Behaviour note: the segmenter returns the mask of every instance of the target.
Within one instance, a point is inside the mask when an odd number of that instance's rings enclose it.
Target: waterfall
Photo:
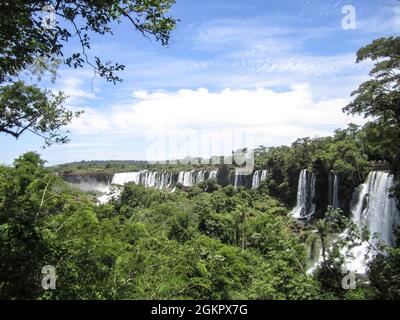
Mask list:
[[[314,172],[310,172],[306,169],[303,169],[300,173],[298,183],[297,196],[297,200],[296,207],[292,210],[291,215],[296,218],[304,218],[309,217],[313,215],[315,211],[315,204],[312,202],[315,196],[316,188],[316,177]]]
[[[178,176],[171,172],[163,172],[143,170],[141,171],[133,172],[115,173],[112,178],[109,185],[101,191],[108,194],[98,197],[99,203],[105,203],[109,201],[112,196],[118,196],[119,192],[110,195],[110,184],[123,185],[130,182],[142,185],[147,188],[154,188],[173,191],[174,193],[176,183],[180,183],[185,187],[190,187],[205,180],[206,176],[208,179],[217,178],[218,170],[208,171],[201,170],[183,171],[179,172]]]
[[[210,171],[209,174],[208,179],[215,179],[217,178],[218,170],[212,170],[214,171]]]
[[[166,189],[169,189],[173,183],[173,174],[171,173],[167,173],[167,181],[166,179],[167,186],[166,184]]]
[[[135,182],[136,184],[140,184],[141,180],[141,173],[143,172],[128,172],[126,173],[118,173],[114,174],[113,178],[111,183],[114,184],[122,185],[125,184],[129,182]]]
[[[267,170],[262,170],[260,180],[260,182],[265,181],[267,178]]]
[[[234,182],[234,187],[236,190],[239,184],[240,180],[240,178],[239,173],[236,169],[235,171]]]
[[[186,187],[190,187],[194,185],[194,169],[193,171],[185,172],[184,177],[183,185]]]
[[[198,172],[196,178],[196,184],[197,184],[205,180],[205,175],[204,170],[203,172],[202,170]]]
[[[331,171],[328,177],[329,182],[328,185],[328,204],[335,209],[340,207],[338,195],[339,189],[339,176],[336,174],[332,172]]]
[[[157,189],[162,189],[164,187],[165,179],[165,172],[161,172],[163,173],[158,173],[157,177],[156,186]]]
[[[111,183],[114,184],[123,185],[129,182],[134,182],[137,184],[141,184],[147,188],[151,187],[161,189],[168,189],[177,183],[181,184],[185,187],[190,187],[201,182],[205,180],[206,175],[208,175],[208,178],[216,178],[218,170],[215,170],[207,172],[203,170],[195,171],[196,170],[188,171],[183,171],[179,172],[178,177],[176,181],[174,181],[174,174],[171,172],[166,172],[148,171],[147,170],[143,171],[122,173],[116,173],[113,177]]]
[[[143,176],[143,183],[142,183],[146,188],[151,187],[156,187],[157,185],[157,180],[156,180],[158,173],[156,172],[145,172]]]
[[[332,199],[333,197],[332,207],[335,208],[339,208],[338,189],[339,191],[339,178],[337,174],[335,174],[334,179],[333,188],[333,192]]]
[[[393,176],[384,171],[372,171],[369,175],[365,183],[361,186],[357,201],[352,211],[353,217],[353,221],[360,227],[366,226],[370,230],[371,234],[378,233],[382,241],[389,245],[392,245],[394,241],[393,228],[394,225],[399,223],[399,212],[396,206],[396,200],[389,190],[394,186],[394,181]]]
[[[158,181],[157,182],[157,186],[155,186],[159,189],[168,189],[172,181],[172,173],[168,172],[164,172],[158,177],[160,177]]]
[[[178,179],[177,183],[179,183],[183,185],[184,177],[184,173],[186,172],[181,171],[180,173],[179,171]]]
[[[307,200],[309,205],[308,208],[307,216],[311,217],[312,216],[314,215],[316,207],[315,203],[313,201],[314,197],[315,199],[316,189],[316,176],[314,172],[311,173],[310,182],[311,186],[310,195]]]
[[[185,172],[183,171],[179,172],[178,181],[178,183],[182,184],[185,187],[190,187],[194,185],[195,183],[195,178],[194,180],[195,174],[194,176],[195,172],[194,170]]]
[[[393,245],[395,240],[393,230],[394,226],[398,225],[400,221],[400,214],[396,204],[396,199],[390,194],[390,190],[394,185],[394,179],[392,175],[385,171],[371,171],[364,184],[358,187],[353,195],[351,210],[353,222],[360,228],[367,227],[371,235],[378,234],[378,240],[371,239],[372,243],[376,245],[378,241],[382,241],[387,245]],[[374,252],[368,252],[368,244],[364,243],[359,246],[352,248],[349,252],[353,257],[352,261],[347,263],[348,270],[364,272],[367,264]]]
[[[258,189],[260,185],[260,182],[265,181],[267,176],[267,170],[261,170],[263,171],[256,170],[253,175],[252,184],[252,189]]]
[[[296,218],[300,218],[304,215],[307,205],[307,193],[306,195],[307,187],[307,170],[305,169],[300,172],[298,183],[297,196],[297,203],[291,214]]]
[[[259,186],[259,172],[258,170],[254,172],[252,182],[252,189],[257,189]]]

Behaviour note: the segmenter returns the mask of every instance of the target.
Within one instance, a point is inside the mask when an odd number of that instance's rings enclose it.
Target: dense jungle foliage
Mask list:
[[[369,123],[362,128],[352,125],[345,129],[336,131],[333,137],[299,139],[289,147],[259,148],[255,150],[256,169],[268,169],[268,179],[256,190],[217,185],[216,180],[208,180],[190,188],[178,188],[175,193],[138,186],[132,183],[126,185],[120,197],[105,205],[98,205],[92,195],[73,188],[47,168],[37,153],[27,153],[15,160],[13,166],[0,166],[0,297],[4,299],[276,299],[399,299],[400,286],[397,280],[399,261],[399,247],[383,248],[370,265],[370,285],[359,285],[356,290],[343,290],[341,286],[343,259],[338,245],[332,246],[314,273],[306,273],[314,256],[340,230],[344,228],[342,211],[324,213],[319,219],[307,224],[292,219],[288,214],[295,201],[298,175],[301,169],[306,168],[325,174],[331,170],[341,175],[343,182],[342,196],[349,195],[368,173],[374,160],[388,160],[383,146],[376,143],[375,124]],[[57,290],[44,291],[41,286],[41,268],[47,264],[55,266],[57,271]],[[363,238],[360,230],[357,237],[349,237],[342,246],[351,244]]]
[[[368,266],[369,283],[359,283],[355,289],[343,289],[343,249],[369,239],[368,230],[358,230],[349,217],[349,200],[354,190],[376,166],[390,170],[398,180],[400,171],[400,37],[387,37],[376,40],[357,51],[357,62],[372,60],[374,66],[370,73],[371,78],[352,93],[353,100],[342,110],[349,114],[368,117],[369,122],[361,128],[351,124],[345,129],[337,130],[332,137],[300,138],[290,146],[272,147],[261,146],[255,150],[255,168],[267,170],[268,176],[258,189],[235,188],[226,181],[208,180],[189,188],[178,187],[175,192],[151,189],[131,183],[125,185],[120,196],[100,206],[92,194],[83,192],[66,183],[55,171],[80,174],[104,172],[111,173],[149,168],[149,164],[142,162],[94,162],[70,164],[48,169],[38,153],[29,152],[22,155],[11,165],[0,165],[0,299],[400,299],[400,240],[392,247],[379,246]],[[69,111],[63,105],[67,96],[21,80],[24,74],[39,81],[45,73],[56,77],[58,66],[63,65],[76,69],[88,64],[96,75],[114,84],[122,80],[118,75],[126,66],[86,54],[92,46],[91,36],[111,35],[116,25],[127,20],[133,30],[167,45],[178,20],[168,15],[174,0],[110,1],[0,1],[0,133],[16,138],[29,133],[40,136],[46,146],[67,143],[70,137],[64,127],[82,113]],[[316,198],[317,208],[313,221],[294,220],[288,213],[295,203],[299,172],[305,168],[311,169],[317,176],[317,187],[322,190],[326,187],[326,177],[331,171],[341,177],[339,195],[344,205],[334,210],[327,206],[327,198]],[[44,290],[42,268],[47,264],[55,267],[57,278],[56,290]],[[64,24],[46,25],[41,16],[43,6],[52,3],[55,16],[63,18]],[[74,36],[80,45],[77,52],[64,47]],[[167,170],[193,169],[194,166],[180,165]],[[234,166],[220,166],[220,172],[229,173]],[[311,262],[320,260],[320,264],[309,273]],[[393,194],[400,198],[399,184]],[[339,234],[346,234],[338,241],[332,241]]]

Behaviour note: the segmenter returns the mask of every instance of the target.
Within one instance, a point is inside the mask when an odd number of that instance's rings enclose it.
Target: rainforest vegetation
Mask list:
[[[353,93],[352,102],[342,110],[347,113],[367,116],[370,121],[362,128],[351,123],[346,129],[337,129],[332,137],[302,137],[289,146],[271,147],[261,146],[255,150],[255,169],[267,171],[267,177],[257,189],[239,187],[209,179],[189,188],[180,186],[173,192],[149,188],[130,183],[123,186],[120,195],[103,204],[98,204],[93,194],[82,191],[65,182],[58,173],[78,174],[122,172],[161,167],[138,161],[118,162],[114,161],[74,163],[50,168],[38,153],[28,152],[16,159],[12,165],[0,165],[0,299],[400,299],[400,238],[393,247],[380,245],[368,267],[369,283],[360,283],[355,289],[345,290],[342,285],[343,248],[370,239],[368,232],[358,229],[350,219],[350,198],[355,189],[378,163],[398,178],[400,171],[400,37],[379,38],[357,52],[357,62],[371,59],[374,63],[370,78]],[[42,136],[45,146],[69,142],[68,133],[62,129],[81,112],[72,113],[62,106],[66,97],[16,79],[19,74],[28,71],[37,76],[56,70],[60,64],[78,68],[86,64],[107,81],[117,84],[121,79],[115,73],[124,69],[123,65],[104,62],[99,58],[89,61],[85,52],[90,49],[89,31],[101,35],[113,32],[109,25],[128,18],[134,29],[166,45],[176,21],[167,15],[173,0],[151,0],[147,1],[56,1],[56,14],[63,16],[71,29],[58,27],[52,32],[41,28],[37,12],[47,1],[13,1],[0,4],[1,12],[12,10],[19,13],[0,20],[0,132],[17,138],[28,132]],[[314,217],[306,221],[294,219],[288,214],[295,205],[299,174],[306,167],[321,177],[333,172],[341,176],[339,195],[344,205],[333,210],[324,196],[316,199],[317,207]],[[57,271],[57,289],[43,291],[41,270],[44,265],[53,265]],[[74,34],[79,35],[82,51],[66,57],[63,47]],[[309,273],[310,263],[321,248],[320,264]],[[166,170],[191,170],[197,166],[169,166]],[[332,241],[336,234],[343,232],[347,235],[339,241]],[[230,172],[234,166],[220,166],[220,171]],[[398,187],[392,194],[400,199]],[[318,189],[328,188],[321,182]]]
[[[352,299],[399,298],[399,283],[388,279],[396,279],[399,255],[399,248],[382,248],[389,251],[390,255],[379,254],[370,266],[370,284],[358,286],[356,290],[342,290],[341,256],[339,248],[335,246],[328,250],[325,260],[313,274],[307,274],[311,243],[319,247],[334,233],[349,227],[350,223],[341,210],[328,210],[320,219],[307,223],[297,221],[288,216],[295,195],[298,172],[304,167],[311,166],[334,170],[346,176],[345,188],[352,188],[359,183],[370,169],[368,160],[373,159],[376,154],[365,154],[362,150],[370,150],[370,141],[357,138],[368,136],[369,125],[364,130],[351,126],[345,130],[338,130],[334,137],[297,140],[292,146],[257,150],[257,166],[267,168],[271,176],[256,190],[219,185],[212,179],[189,188],[181,188],[172,193],[130,183],[124,186],[121,196],[103,205],[98,205],[92,196],[69,185],[47,168],[37,153],[27,153],[15,160],[13,166],[2,166],[0,170],[1,238],[1,297],[8,299],[285,299]],[[56,266],[58,276],[57,289],[45,292],[40,285],[40,270],[44,263]],[[363,237],[361,230],[354,230],[343,246],[358,241]]]

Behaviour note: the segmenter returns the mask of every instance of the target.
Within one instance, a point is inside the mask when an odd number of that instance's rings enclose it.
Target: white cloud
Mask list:
[[[63,77],[56,82],[55,90],[63,91],[68,97],[68,104],[79,104],[83,103],[86,99],[97,99],[97,93],[99,92],[99,88],[94,86],[94,82],[93,73],[89,73],[88,70],[82,70],[76,71],[76,74],[70,74],[70,70],[63,70]]]
[[[172,138],[179,142],[180,147],[186,143],[182,140],[190,140],[192,136],[209,135],[206,141],[199,142],[200,147],[190,141],[191,147],[184,152],[192,151],[191,155],[198,155],[196,149],[207,149],[207,144],[211,143],[210,139],[215,141],[231,139],[235,136],[245,135],[250,138],[252,145],[235,145],[254,147],[261,144],[268,145],[288,144],[300,137],[332,134],[334,129],[344,127],[350,122],[363,123],[361,118],[349,118],[340,110],[349,102],[344,99],[316,100],[312,95],[310,86],[306,84],[294,85],[289,91],[280,92],[262,88],[253,90],[236,90],[226,89],[216,92],[211,92],[204,88],[193,90],[184,89],[173,92],[149,92],[143,91],[135,92],[132,104],[121,105],[102,110],[86,108],[84,114],[81,118],[74,121],[70,128],[74,134],[90,135],[94,136],[103,134],[122,135],[130,135],[136,139],[160,140],[165,141],[166,137]]]

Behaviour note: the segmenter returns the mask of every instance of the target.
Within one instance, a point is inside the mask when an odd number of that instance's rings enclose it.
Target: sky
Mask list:
[[[298,138],[332,135],[335,129],[346,127],[348,123],[364,124],[365,119],[346,115],[341,110],[351,99],[351,93],[367,78],[372,62],[355,63],[357,50],[379,37],[398,35],[400,28],[400,1],[394,0],[202,0],[177,0],[169,14],[179,21],[168,46],[163,48],[157,41],[144,38],[126,22],[113,26],[114,34],[105,36],[92,35],[91,54],[123,64],[127,67],[120,75],[124,82],[114,85],[94,76],[92,68],[74,69],[61,67],[54,85],[44,81],[42,85],[65,92],[69,97],[64,106],[71,110],[83,110],[84,114],[69,125],[71,143],[42,149],[43,141],[35,135],[27,134],[16,140],[10,136],[0,135],[0,163],[9,164],[25,151],[38,151],[50,165],[83,160],[157,160],[182,158],[189,155],[206,157],[219,154],[229,154],[232,149],[247,147],[288,145]],[[67,54],[79,50],[78,44],[73,41],[65,47]]]

